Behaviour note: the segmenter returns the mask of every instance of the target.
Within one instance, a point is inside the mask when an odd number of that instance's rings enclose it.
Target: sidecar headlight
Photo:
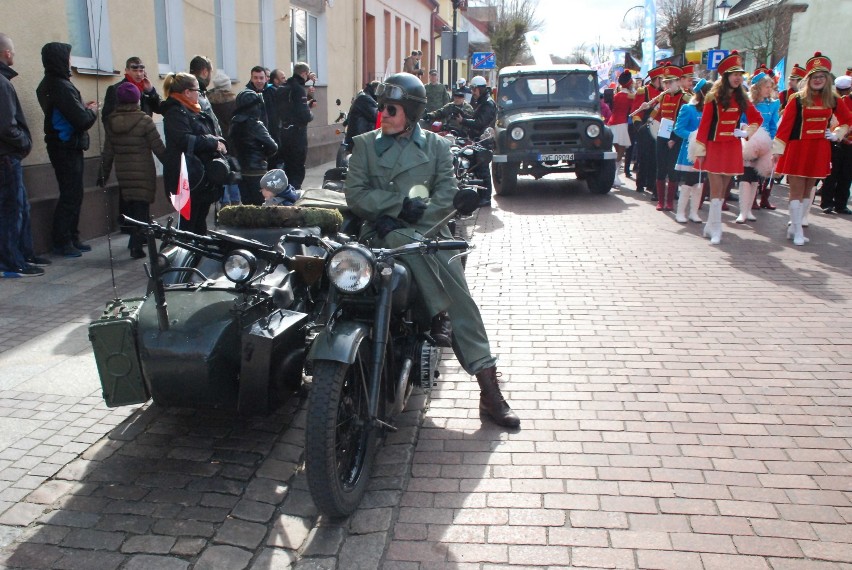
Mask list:
[[[238,249],[230,253],[223,263],[223,270],[228,279],[239,284],[247,282],[254,274],[257,268],[257,259],[252,253],[246,250]]]
[[[587,136],[591,138],[597,138],[601,133],[601,129],[599,125],[593,123],[587,126],[586,131]]]
[[[367,288],[371,282],[375,273],[375,259],[370,251],[359,245],[348,245],[335,252],[328,263],[327,274],[334,286],[346,293],[358,293]]]

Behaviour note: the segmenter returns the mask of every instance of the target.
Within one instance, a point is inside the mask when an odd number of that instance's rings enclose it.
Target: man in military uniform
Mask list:
[[[462,129],[461,118],[464,116],[472,116],[474,111],[471,105],[465,101],[465,95],[464,91],[458,89],[453,91],[453,97],[452,101],[436,111],[426,114],[425,120],[430,123],[437,121],[443,122],[445,127],[456,129]]]
[[[406,72],[389,76],[377,89],[379,107],[382,117],[381,129],[357,136],[349,164],[345,194],[352,212],[365,220],[361,237],[376,247],[396,247],[419,239],[428,229],[454,211],[452,201],[458,189],[452,166],[452,158],[448,142],[431,132],[421,129],[418,123],[425,109],[426,97],[424,86],[417,77]],[[461,265],[458,261],[450,262],[453,252],[439,252],[434,255],[408,256],[402,261],[410,270],[419,287],[425,307],[433,317],[433,336],[441,336],[441,322],[447,314],[453,325],[453,349],[466,372],[475,375],[480,386],[480,410],[498,424],[507,427],[517,427],[520,422],[503,397],[498,384],[496,365],[478,307],[470,295]],[[444,225],[440,235],[450,239],[449,229]]]
[[[469,138],[476,140],[481,137],[486,129],[494,125],[497,114],[496,105],[492,99],[484,77],[476,76],[470,82],[472,97],[471,101],[473,109],[473,114],[471,118],[464,117],[460,123],[467,129]],[[490,171],[490,164],[477,164],[472,171],[479,179],[483,180],[484,189],[479,190],[480,196],[480,207],[491,207],[491,201],[492,183]],[[493,148],[493,140],[483,143],[488,148]]]

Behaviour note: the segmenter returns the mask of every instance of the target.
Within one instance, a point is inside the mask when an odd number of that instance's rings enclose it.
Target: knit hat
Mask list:
[[[283,169],[274,169],[269,171],[260,179],[260,187],[277,193],[287,188],[289,184],[288,178]]]
[[[229,89],[231,85],[231,81],[228,75],[222,70],[218,70],[213,78],[212,85],[213,83],[213,88],[218,89],[226,88]]]
[[[140,91],[132,82],[122,82],[116,90],[116,96],[118,104],[132,104],[139,103],[140,99]]]

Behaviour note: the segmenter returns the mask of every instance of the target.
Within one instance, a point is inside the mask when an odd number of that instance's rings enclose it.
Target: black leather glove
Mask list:
[[[387,234],[396,229],[404,227],[404,225],[397,219],[387,215],[382,215],[376,220],[375,227],[378,237],[383,239]]]
[[[402,220],[410,224],[414,224],[421,219],[428,205],[422,198],[416,197],[418,198],[405,198],[404,200],[402,209],[398,217]]]

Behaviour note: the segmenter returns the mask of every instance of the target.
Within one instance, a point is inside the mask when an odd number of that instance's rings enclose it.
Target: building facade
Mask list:
[[[364,0],[150,0],[47,0],[43,2],[3,0],[4,14],[1,31],[10,35],[15,43],[15,69],[19,75],[14,82],[34,140],[34,149],[24,162],[24,177],[30,199],[36,248],[41,251],[49,250],[51,221],[59,189],[43,143],[43,116],[34,92],[43,75],[40,53],[45,42],[72,43],[72,80],[85,100],[101,101],[108,86],[122,79],[126,58],[137,55],[145,62],[150,80],[161,94],[164,74],[187,70],[190,58],[201,53],[231,77],[233,90],[238,93],[249,79],[251,66],[283,69],[289,76],[295,61],[307,61],[317,74],[315,118],[309,129],[309,166],[333,160],[339,142],[334,121],[362,85],[361,59],[353,55],[361,53]],[[85,154],[85,195],[80,227],[84,240],[116,229],[117,187],[101,189],[95,186],[104,139],[101,120],[91,129],[91,147]],[[152,210],[158,214],[167,213],[171,207],[161,191]],[[422,0],[403,0],[401,4],[422,6]],[[154,121],[161,124],[161,116],[154,114]]]

